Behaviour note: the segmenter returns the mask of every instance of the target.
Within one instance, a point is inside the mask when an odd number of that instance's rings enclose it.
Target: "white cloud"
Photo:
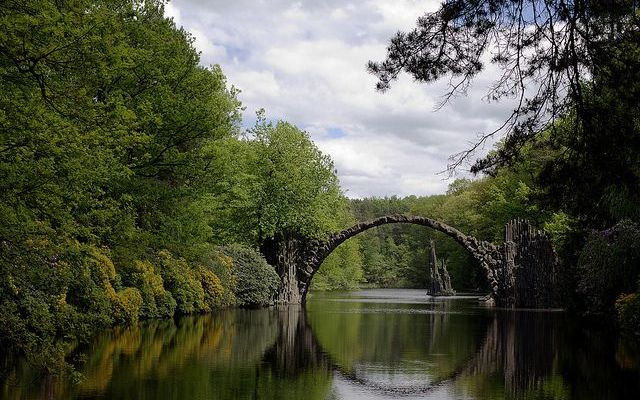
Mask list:
[[[331,18],[337,20],[342,20],[348,17],[348,11],[343,8],[337,8],[330,12],[330,14]]]
[[[198,50],[205,54],[208,59],[210,58],[214,60],[219,59],[224,59],[227,55],[225,46],[221,45],[214,44],[210,38],[216,37],[209,34],[205,33],[196,28],[190,29],[190,33],[192,34],[195,39],[195,45]]]
[[[370,2],[369,6],[376,9],[379,14],[384,17],[380,22],[380,27],[393,31],[404,30],[408,30],[413,28],[416,22],[417,18],[427,12],[431,12],[437,10],[441,3],[441,0],[421,1],[402,1],[380,0],[375,0]]]
[[[461,97],[439,111],[433,112],[446,88],[446,82],[422,86],[403,74],[387,93],[379,93],[374,90],[375,78],[366,72],[367,60],[383,60],[388,41],[396,31],[412,29],[417,18],[440,5],[440,0],[374,0],[354,2],[331,0],[290,3],[282,0],[260,1],[176,0],[167,5],[166,12],[193,34],[204,64],[220,64],[231,83],[241,89],[240,99],[246,107],[246,121],[251,125],[255,110],[264,107],[269,118],[287,120],[308,131],[321,149],[334,158],[342,184],[349,196],[431,194],[444,191],[448,183],[439,173],[446,168],[448,156],[466,149],[478,133],[492,129],[512,108],[511,104],[488,104],[481,99],[498,72],[491,68],[481,74],[467,97]]]
[[[165,5],[165,16],[170,17],[168,18],[173,18],[175,22],[179,24],[180,22],[180,13],[178,8],[173,5],[173,3],[169,3]]]
[[[244,71],[235,75],[236,78],[234,84],[242,89],[243,97],[249,101],[261,101],[266,96],[278,96],[280,93],[280,87],[272,72],[270,71]]]
[[[305,20],[307,16],[306,12],[303,9],[301,2],[294,2],[288,9],[283,12],[283,17],[287,19],[300,21],[301,20]]]

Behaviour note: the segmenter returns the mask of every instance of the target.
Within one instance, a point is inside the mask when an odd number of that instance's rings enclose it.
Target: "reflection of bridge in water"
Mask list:
[[[14,399],[33,398],[72,399],[130,398],[133,392],[141,398],[174,398],[177,392],[191,398],[325,399],[330,398],[475,398],[479,399],[508,398],[620,399],[639,398],[640,349],[593,330],[585,330],[573,325],[563,313],[471,309],[461,299],[434,303],[418,301],[409,295],[404,302],[378,297],[371,301],[311,301],[307,310],[298,306],[257,310],[229,310],[207,315],[145,322],[134,326],[105,331],[84,348],[69,354],[70,359],[84,353],[87,357],[79,367],[84,379],[78,383],[43,375],[23,362],[4,361],[0,378],[0,398]]]
[[[263,361],[272,366],[275,373],[294,376],[308,370],[322,370],[336,374],[341,379],[369,392],[390,395],[417,395],[426,394],[455,382],[458,378],[478,375],[489,376],[503,380],[505,392],[515,396],[535,388],[546,377],[550,377],[557,350],[552,327],[554,315],[548,312],[496,311],[486,326],[486,332],[476,352],[446,374],[424,384],[417,384],[397,386],[378,381],[353,368],[349,369],[339,363],[319,342],[310,324],[304,307],[296,306],[280,307],[278,311],[279,331],[275,343],[265,354]],[[430,323],[434,326],[447,324],[448,313],[444,312],[437,312],[430,315]]]

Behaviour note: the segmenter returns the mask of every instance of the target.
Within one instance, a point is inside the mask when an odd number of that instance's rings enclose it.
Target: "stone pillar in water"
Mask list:
[[[280,277],[281,281],[278,297],[278,302],[282,304],[301,304],[303,299],[300,290],[300,282],[298,279],[297,268],[299,260],[298,254],[299,244],[296,240],[288,240],[276,244],[276,271]]]
[[[451,282],[450,276],[447,270],[445,260],[441,260],[441,273],[443,286],[442,287],[442,294],[447,295],[455,295],[455,292],[452,287]]]
[[[447,270],[445,260],[441,260],[440,266],[438,263],[434,242],[432,238],[430,241],[429,266],[429,282],[427,294],[434,296],[443,295],[453,295],[456,293],[452,288],[450,276]]]
[[[429,276],[430,280],[427,294],[432,295],[440,295],[443,290],[443,281],[438,268],[437,261],[435,246],[433,239],[431,239],[430,242],[429,270]]]

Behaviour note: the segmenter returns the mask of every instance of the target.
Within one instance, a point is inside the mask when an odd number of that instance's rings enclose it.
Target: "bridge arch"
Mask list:
[[[356,224],[351,227],[329,235],[323,239],[289,239],[271,243],[263,252],[268,262],[275,266],[281,280],[278,302],[285,304],[304,303],[313,277],[326,257],[344,241],[368,229],[382,225],[394,223],[416,224],[429,227],[450,236],[465,248],[480,265],[491,288],[491,294],[496,305],[504,307],[551,308],[557,303],[555,290],[557,258],[550,240],[542,231],[535,229],[524,220],[513,220],[505,226],[505,242],[499,246],[470,236],[440,221],[425,217],[400,214],[392,214]]]
[[[494,296],[500,296],[501,284],[500,267],[503,263],[503,254],[502,249],[489,242],[476,239],[440,221],[425,217],[400,214],[393,214],[358,223],[351,227],[332,234],[323,240],[315,240],[307,242],[298,262],[298,284],[302,302],[304,302],[311,280],[329,254],[345,241],[354,236],[367,230],[381,225],[399,223],[420,225],[428,227],[443,233],[451,237],[470,253],[475,260],[479,263],[483,270]]]

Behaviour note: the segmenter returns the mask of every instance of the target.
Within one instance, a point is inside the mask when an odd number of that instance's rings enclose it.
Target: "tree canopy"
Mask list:
[[[488,100],[496,101],[515,96],[517,106],[501,125],[489,132],[485,132],[472,147],[452,156],[449,168],[456,168],[469,159],[488,138],[500,133],[504,134],[504,144],[498,150],[479,160],[471,167],[474,172],[489,171],[518,157],[526,144],[537,140],[541,131],[550,127],[549,144],[566,149],[567,161],[554,170],[554,179],[564,185],[577,184],[583,192],[594,188],[577,181],[581,164],[603,169],[603,179],[618,178],[623,181],[613,191],[618,193],[638,189],[637,113],[638,47],[640,36],[640,15],[635,1],[563,0],[552,1],[532,0],[453,0],[444,2],[437,11],[426,14],[418,20],[416,28],[408,32],[399,32],[391,41],[384,62],[369,62],[369,71],[378,77],[377,89],[386,90],[403,70],[420,82],[429,82],[448,77],[450,90],[444,94],[444,103],[459,92],[463,94],[486,63],[497,64],[501,73],[487,94]],[[604,144],[622,151],[604,155],[598,154]],[[559,119],[571,121],[563,126],[565,134],[557,132],[556,126]]]

